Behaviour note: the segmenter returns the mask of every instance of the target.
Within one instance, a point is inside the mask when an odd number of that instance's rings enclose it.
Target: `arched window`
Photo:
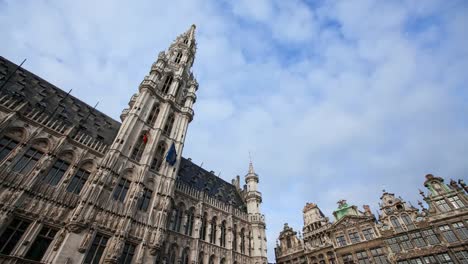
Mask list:
[[[176,264],[177,254],[177,249],[176,245],[172,245],[169,254],[169,260],[168,264]]]
[[[222,258],[220,262],[220,264],[226,264],[225,258]]]
[[[177,88],[175,95],[176,102],[180,102],[179,97],[181,93],[182,87],[182,82],[180,82]]]
[[[187,220],[185,226],[185,235],[192,236],[192,232],[194,221],[194,210],[195,210],[192,206],[187,212]]]
[[[215,264],[215,256],[213,255],[211,255],[209,260],[209,264]]]
[[[198,258],[198,262],[199,264],[203,264],[204,262],[203,263],[204,256],[204,252],[202,251],[200,252],[199,253]]]
[[[156,103],[152,108],[147,119],[147,123],[151,125],[155,125],[154,124],[159,114],[160,110],[160,105]]]
[[[175,59],[175,63],[178,63],[176,64],[180,63],[182,57],[182,53],[180,52],[179,51],[176,55]]]
[[[180,228],[182,224],[183,214],[184,210],[185,212],[185,207],[183,203],[180,203],[178,207],[176,217],[174,231],[179,232],[180,232]]]
[[[0,161],[1,161],[10,154],[10,153],[19,143],[20,142],[16,140],[6,136],[4,136],[4,137],[0,139]]]
[[[170,114],[163,129],[164,134],[167,134],[165,135],[170,136],[175,119],[174,114]]]
[[[81,191],[86,182],[89,177],[90,173],[87,169],[85,164],[83,164],[76,172],[72,179],[71,180],[67,188],[67,191],[72,193],[79,194]]]
[[[30,147],[16,163],[12,170],[15,172],[23,174],[28,174],[33,168],[36,164],[38,160],[42,157],[43,153],[43,152],[33,147]]]
[[[205,212],[201,220],[202,224],[200,230],[200,236],[201,240],[205,240],[206,236],[207,220],[207,213]]]
[[[142,134],[136,141],[131,155],[130,158],[136,161],[140,161],[142,154],[146,145],[147,139],[147,135],[144,133],[142,133]]]
[[[165,150],[166,152],[166,146],[164,142],[160,142],[157,147],[156,150],[156,151],[151,164],[150,167],[150,169],[155,171],[159,171],[163,161]]]
[[[238,225],[234,224],[233,229],[233,236],[232,247],[233,251],[237,251],[238,250],[237,243],[237,226]]]
[[[189,248],[185,248],[182,253],[181,262],[181,264],[189,264],[189,252],[190,252]]]
[[[403,214],[402,213],[401,218],[403,222],[409,231],[410,230],[414,228],[414,226],[413,222],[410,217],[410,216],[406,214]]]
[[[68,170],[70,163],[66,161],[61,159],[57,159],[53,165],[49,172],[42,177],[42,181],[47,184],[54,186],[56,186],[62,178],[66,171]]]
[[[244,228],[242,228],[240,233],[241,245],[240,244],[241,250],[240,248],[241,252],[241,253],[245,253],[245,232]]]
[[[176,221],[178,214],[178,207],[174,206],[172,210],[171,211],[170,218],[168,224],[168,228],[171,230],[175,230],[176,225]]]
[[[401,231],[402,229],[401,225],[398,219],[396,218],[398,217],[392,216],[390,219],[393,226],[396,231]]]
[[[221,226],[221,231],[220,229],[221,234],[220,239],[220,246],[225,247],[226,247],[226,221],[222,221]]]
[[[131,182],[128,180],[122,177],[116,187],[113,193],[113,199],[122,202],[125,200],[126,195],[128,192],[130,185]]]
[[[162,91],[165,95],[166,94],[169,92],[169,89],[171,85],[173,80],[173,76],[172,75],[168,75],[165,80],[165,81],[163,85]]]
[[[138,210],[146,212],[149,206],[150,201],[153,193],[153,191],[145,187],[142,195],[138,200],[137,206]]]
[[[210,241],[210,243],[214,243],[215,245],[216,241],[216,233],[217,223],[216,225],[217,220],[216,216],[212,218],[211,223]]]

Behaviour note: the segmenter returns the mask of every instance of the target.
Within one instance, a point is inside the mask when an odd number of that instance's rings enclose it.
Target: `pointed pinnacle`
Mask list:
[[[252,162],[251,160],[249,163],[249,169],[248,173],[251,174],[255,174],[255,173]]]

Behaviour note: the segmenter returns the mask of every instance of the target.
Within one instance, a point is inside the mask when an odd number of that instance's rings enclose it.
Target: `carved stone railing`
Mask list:
[[[4,94],[0,96],[0,105],[1,105],[6,108],[13,111],[21,102],[22,101],[17,98],[14,98],[14,97],[7,94]]]
[[[252,215],[248,215],[249,222],[252,223],[265,223],[265,216],[262,214],[250,214]]]
[[[72,138],[72,139],[81,144],[98,152],[102,154],[104,154],[107,149],[108,145],[99,140],[98,140],[91,136],[87,134],[82,132],[77,132]]]

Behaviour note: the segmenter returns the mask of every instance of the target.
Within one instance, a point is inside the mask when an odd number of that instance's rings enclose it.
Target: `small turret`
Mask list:
[[[258,190],[259,177],[255,172],[252,161],[250,161],[249,166],[248,172],[245,176],[246,189],[245,190],[245,199],[247,206],[247,211],[249,216],[249,220],[252,225],[252,250],[252,256],[255,258],[254,263],[267,263],[267,258],[266,239],[265,228],[266,228],[264,215],[261,214],[260,205],[262,201],[262,197],[260,192]]]

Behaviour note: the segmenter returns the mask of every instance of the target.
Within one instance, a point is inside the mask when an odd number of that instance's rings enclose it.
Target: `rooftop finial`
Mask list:
[[[251,153],[249,150],[249,169],[248,173],[251,174],[255,174],[255,172],[253,166],[251,155]]]

